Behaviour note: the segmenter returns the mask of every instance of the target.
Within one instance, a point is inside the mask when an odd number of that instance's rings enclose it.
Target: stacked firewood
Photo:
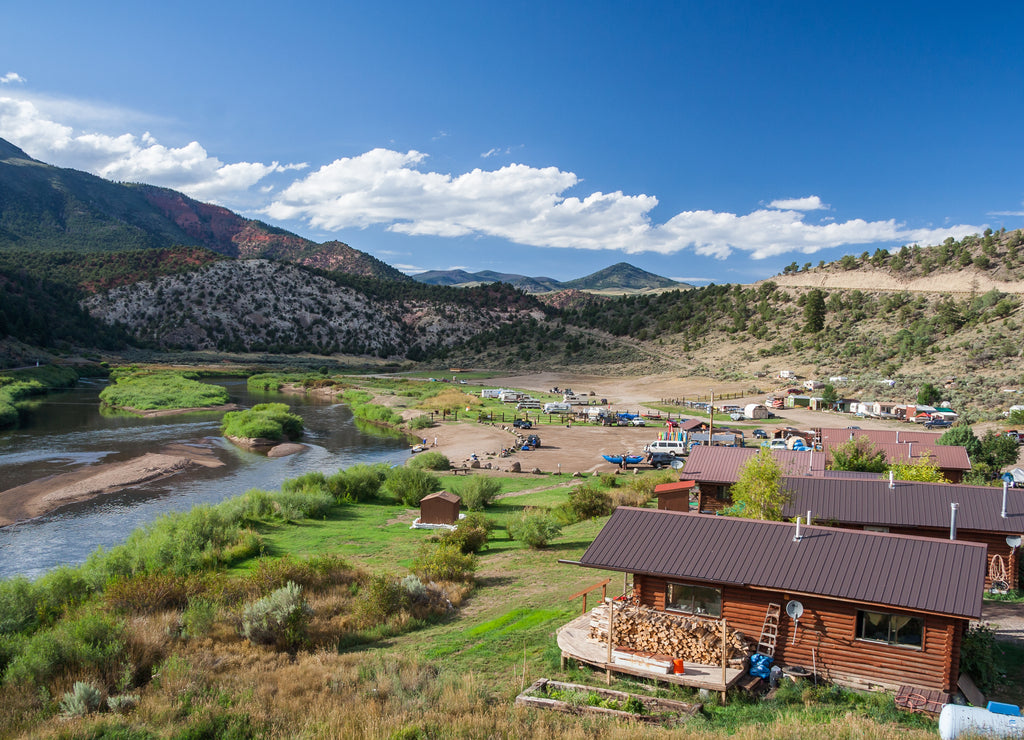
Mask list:
[[[707,665],[720,665],[722,658],[722,626],[720,621],[675,614],[630,604],[617,604],[614,617],[614,645],[641,651],[672,656],[689,662]],[[726,641],[726,656],[729,667],[743,667],[746,659],[756,651],[756,643],[741,632],[727,628]],[[592,610],[588,638],[607,645],[608,619],[608,603]]]

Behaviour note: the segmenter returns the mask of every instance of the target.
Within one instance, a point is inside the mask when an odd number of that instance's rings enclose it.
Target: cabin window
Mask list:
[[[666,594],[666,609],[690,614],[714,617],[721,617],[721,590],[710,587],[688,584],[668,583]]]
[[[923,618],[908,615],[883,613],[866,611],[857,611],[857,639],[919,649],[923,647],[924,622]]]

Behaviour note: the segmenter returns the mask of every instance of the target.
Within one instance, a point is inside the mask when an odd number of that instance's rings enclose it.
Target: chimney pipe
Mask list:
[[[796,532],[793,538],[793,542],[798,542],[803,538],[800,532],[801,518],[798,516],[796,520]]]
[[[889,486],[890,490],[895,488],[894,479],[894,473],[891,469],[889,472]]]
[[[807,526],[811,526],[812,522],[811,510],[808,510],[806,516],[806,524]]]
[[[1007,505],[1008,487],[1008,483],[1005,479],[1003,482],[1002,506],[1001,509],[1001,518],[1007,518]]]
[[[899,434],[900,436],[900,430],[896,430],[896,442],[899,443],[900,441]]]
[[[950,535],[949,540],[956,540],[956,526],[957,512],[959,507],[959,503],[951,502],[950,506],[951,506]]]

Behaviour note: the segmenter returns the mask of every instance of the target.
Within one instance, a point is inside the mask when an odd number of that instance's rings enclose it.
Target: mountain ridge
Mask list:
[[[103,252],[181,247],[202,247],[231,258],[259,257],[291,261],[313,267],[406,282],[411,278],[376,258],[337,240],[320,244],[257,220],[245,218],[226,208],[201,202],[174,190],[151,185],[113,182],[80,170],[60,168],[35,160],[9,141],[0,139],[0,238],[0,250]]]
[[[482,271],[471,273],[461,269],[442,271],[429,271],[412,276],[417,281],[435,285],[458,286],[495,282],[506,282],[529,293],[551,293],[566,290],[596,291],[609,290],[641,291],[667,289],[686,289],[692,286],[651,273],[624,262],[620,262],[583,277],[568,281],[559,281],[549,277],[531,277],[519,274]]]

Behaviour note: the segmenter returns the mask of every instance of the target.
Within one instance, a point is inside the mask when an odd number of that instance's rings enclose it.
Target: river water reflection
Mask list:
[[[84,379],[74,389],[50,395],[35,404],[20,429],[0,434],[0,491],[51,475],[68,472],[88,463],[128,460],[173,443],[213,443],[224,467],[191,471],[70,506],[35,520],[0,529],[0,578],[21,574],[33,578],[60,564],[77,565],[99,546],[108,547],[121,543],[131,531],[170,511],[183,511],[202,503],[216,503],[252,488],[278,489],[283,481],[313,470],[328,473],[358,463],[403,463],[408,457],[408,444],[402,437],[382,436],[359,428],[347,406],[327,399],[288,394],[248,391],[244,379],[216,380],[230,391],[232,401],[247,407],[257,403],[282,402],[303,417],[306,431],[302,442],[309,447],[305,452],[277,459],[239,449],[224,440],[219,433],[220,412],[202,412],[155,418],[100,414],[98,396],[105,384]]]

